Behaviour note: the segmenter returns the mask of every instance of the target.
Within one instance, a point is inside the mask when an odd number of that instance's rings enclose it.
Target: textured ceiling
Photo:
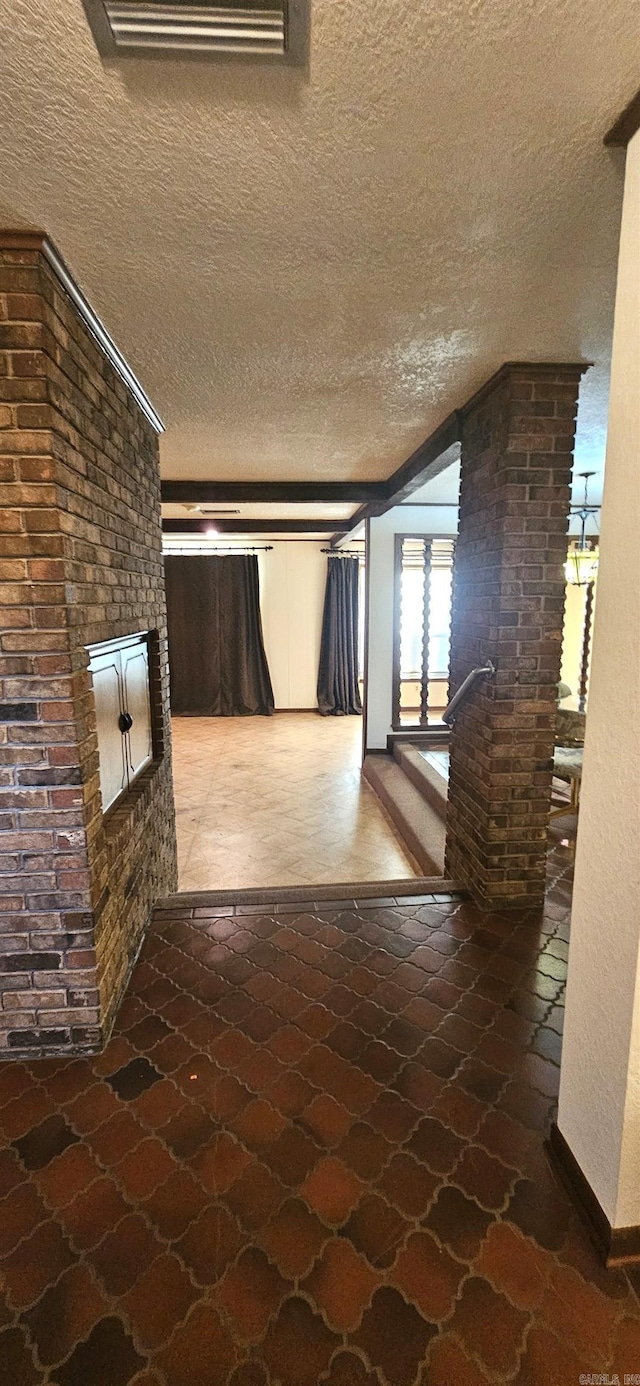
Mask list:
[[[592,359],[597,365],[583,384],[579,464],[602,459],[623,156],[602,147],[602,135],[637,87],[640,13],[636,0],[427,0],[314,0],[310,74],[239,65],[126,61],[102,65],[78,0],[14,0],[0,8],[0,217],[6,224],[28,222],[47,229],[143,383],[168,427],[161,446],[166,477],[317,479],[386,477],[449,411],[506,359]]]

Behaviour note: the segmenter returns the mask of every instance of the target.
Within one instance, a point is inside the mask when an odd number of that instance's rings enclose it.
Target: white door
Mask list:
[[[92,656],[89,667],[92,675],[97,723],[100,781],[103,813],[127,787],[128,782],[124,743],[125,739],[120,728],[119,720],[122,706],[120,655],[117,650]]]
[[[149,670],[148,647],[145,639],[136,644],[123,648],[121,652],[123,683],[123,707],[132,719],[125,741],[130,782],[152,760],[153,754],[150,700],[149,695]]]

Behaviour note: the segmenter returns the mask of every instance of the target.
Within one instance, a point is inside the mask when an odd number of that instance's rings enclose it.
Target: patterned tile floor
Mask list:
[[[640,1372],[640,1280],[603,1269],[546,1160],[543,1144],[557,1091],[570,890],[559,847],[544,918],[483,914],[461,898],[430,897],[311,911],[292,905],[275,917],[255,909],[159,915],[150,931],[110,1044],[99,1059],[6,1065],[0,1069],[0,1381],[3,1386],[427,1386],[471,1386],[508,1381],[523,1386],[574,1386],[582,1373]]]
[[[361,777],[362,718],[326,718],[310,713],[279,713],[270,718],[173,718],[174,785],[177,816],[180,891],[196,891],[357,881],[373,881],[410,878],[420,874],[374,792]]]

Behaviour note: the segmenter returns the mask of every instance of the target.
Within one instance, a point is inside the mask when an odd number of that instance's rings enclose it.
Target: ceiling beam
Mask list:
[[[448,416],[391,476],[388,481],[388,495],[384,503],[375,513],[382,514],[389,509],[406,501],[411,494],[443,471],[456,458],[449,453],[455,445],[460,443],[462,434],[462,413],[456,410]]]
[[[411,493],[436,476],[456,459],[456,445],[461,441],[462,421],[461,411],[453,411],[390,477],[386,483],[386,495],[376,501],[361,505],[349,521],[349,532],[373,516],[380,515],[406,500]]]
[[[162,530],[164,534],[205,534],[213,527],[217,534],[302,534],[306,533],[323,536],[349,532],[349,521],[324,520],[272,519],[274,520],[228,519],[203,517],[198,519],[162,519]]]
[[[187,482],[166,481],[162,483],[162,500],[167,503],[247,502],[313,502],[360,501],[358,508],[348,521],[274,520],[255,521],[223,520],[217,517],[185,520],[163,520],[163,530],[167,533],[203,533],[212,522],[220,533],[314,533],[331,535],[333,541],[352,531],[365,521],[407,501],[415,491],[437,476],[457,459],[462,438],[464,415],[489,388],[493,388],[500,377],[521,364],[506,362],[460,409],[454,410],[386,481],[368,482]],[[549,370],[556,371],[563,367],[550,363]],[[588,369],[590,362],[579,363],[583,370]]]
[[[412,493],[437,476],[458,458],[462,437],[464,416],[482,397],[489,389],[493,389],[500,378],[507,375],[511,370],[527,363],[509,362],[503,364],[461,408],[453,411],[389,478],[386,484],[387,494],[385,498],[377,502],[362,505],[349,520],[349,533],[367,519],[383,514],[390,509],[409,500]],[[581,371],[587,371],[591,362],[548,364],[548,371],[553,372],[564,369],[575,370],[577,365]],[[638,101],[638,113],[640,118],[640,95]],[[536,369],[540,369],[541,363],[536,363]]]
[[[230,502],[257,503],[366,503],[385,499],[388,483],[384,481],[281,482],[269,481],[251,481],[241,482],[189,480],[185,481],[167,481],[162,482],[161,496],[163,503],[198,504],[213,504]]]

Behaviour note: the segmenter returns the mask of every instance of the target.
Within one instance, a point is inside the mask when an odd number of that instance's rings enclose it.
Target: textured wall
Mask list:
[[[174,888],[176,867],[168,726],[167,665],[156,435],[85,327],[38,249],[10,249],[12,237],[0,237],[0,528],[2,534],[0,668],[2,678],[0,888],[2,898],[0,1048],[12,1053],[98,1048],[107,1031],[154,900]],[[102,819],[94,706],[85,645],[146,628],[157,631],[153,659],[158,761],[145,775],[121,809]]]
[[[497,669],[495,679],[481,681],[460,711],[452,731],[447,826],[446,875],[465,883],[481,903],[543,903],[557,684],[560,670],[565,583],[564,570],[577,397],[582,366],[525,365],[504,368],[464,410],[461,458],[460,516],[454,573],[451,651],[451,691],[457,689],[471,669],[491,658]]]
[[[605,490],[602,514],[598,595],[593,632],[592,661],[571,925],[571,939],[558,1124],[613,1228],[640,1226],[640,777],[637,770],[640,739],[640,561],[638,554],[640,505],[640,133],[628,145],[616,307]]]

